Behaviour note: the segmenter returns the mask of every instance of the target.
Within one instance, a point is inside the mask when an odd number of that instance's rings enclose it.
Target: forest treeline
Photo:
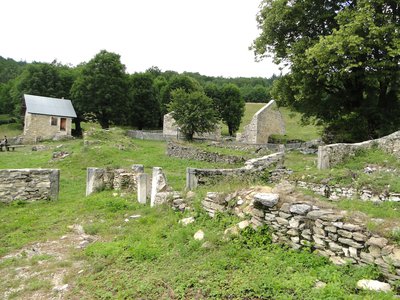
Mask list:
[[[162,127],[162,117],[171,110],[171,102],[178,97],[186,99],[192,103],[186,108],[190,113],[191,129],[187,136],[209,129],[220,120],[228,126],[230,135],[234,134],[238,128],[243,114],[245,102],[267,102],[271,99],[270,92],[273,82],[278,77],[266,78],[230,78],[206,76],[198,73],[168,71],[163,71],[154,65],[144,72],[128,74],[118,54],[102,50],[89,61],[76,66],[65,65],[55,61],[51,63],[33,62],[34,63],[19,62],[12,59],[0,57],[0,114],[7,114],[11,116],[17,121],[23,122],[24,107],[23,95],[28,94],[59,98],[71,99],[78,116],[75,120],[75,131],[77,135],[81,134],[80,122],[94,118],[104,128],[108,128],[111,124],[132,126],[141,129],[152,129]],[[201,101],[209,102],[212,117],[204,117],[205,110],[198,109]],[[182,125],[183,129],[187,124],[186,120]],[[192,93],[197,93],[197,97],[193,98]],[[182,118],[188,115],[184,111]],[[179,89],[181,93],[173,93]]]

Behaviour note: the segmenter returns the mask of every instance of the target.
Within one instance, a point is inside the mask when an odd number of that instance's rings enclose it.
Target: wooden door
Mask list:
[[[66,131],[66,118],[60,118],[60,131]]]

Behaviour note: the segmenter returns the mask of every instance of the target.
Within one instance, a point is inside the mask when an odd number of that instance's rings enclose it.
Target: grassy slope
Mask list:
[[[69,231],[68,226],[74,224],[82,224],[87,232],[98,236],[99,240],[91,245],[83,252],[76,252],[76,256],[87,261],[88,265],[84,272],[66,279],[73,288],[66,297],[89,299],[139,298],[144,299],[222,299],[264,298],[283,299],[293,298],[302,299],[351,298],[380,297],[389,299],[390,295],[378,295],[361,292],[357,295],[354,287],[357,280],[363,278],[376,278],[376,272],[370,268],[341,268],[331,265],[323,258],[304,252],[300,253],[269,245],[269,235],[250,232],[236,239],[228,241],[221,238],[225,229],[239,220],[229,216],[211,219],[200,210],[196,210],[197,222],[187,227],[176,224],[183,215],[163,207],[154,209],[136,204],[134,195],[124,198],[107,191],[88,197],[84,197],[86,167],[127,166],[136,163],[144,164],[148,172],[152,166],[163,166],[170,181],[178,189],[183,188],[186,165],[209,167],[213,164],[166,158],[163,142],[132,140],[122,136],[118,130],[113,130],[91,138],[102,140],[97,144],[84,148],[81,140],[45,143],[50,149],[34,153],[27,147],[14,152],[1,152],[0,168],[61,168],[60,199],[56,202],[39,202],[27,204],[20,202],[8,206],[0,204],[0,256],[33,242],[57,238]],[[203,242],[193,241],[192,236],[199,229],[203,229],[211,248],[202,247]],[[51,161],[51,152],[61,150],[73,153],[61,161]],[[123,219],[132,214],[141,214],[143,218],[126,223]],[[12,265],[18,266],[18,260],[9,260],[0,264],[0,269]],[[316,279],[328,284],[324,289],[313,289]],[[24,298],[30,295],[30,290],[17,292],[16,297]],[[212,188],[199,191],[195,208],[206,192]],[[229,189],[237,188],[237,183],[231,183]],[[37,289],[50,287],[38,285]],[[125,150],[118,150],[122,144]],[[0,290],[5,287],[0,282]]]

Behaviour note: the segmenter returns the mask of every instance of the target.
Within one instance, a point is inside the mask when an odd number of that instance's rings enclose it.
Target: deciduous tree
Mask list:
[[[258,15],[258,22],[262,32],[254,42],[252,47],[259,58],[263,58],[269,52],[273,54],[275,61],[287,64],[291,71],[274,85],[272,93],[281,105],[286,105],[302,113],[305,118],[314,118],[325,127],[325,132],[338,141],[357,141],[382,136],[398,129],[400,124],[398,116],[400,112],[399,86],[400,82],[400,7],[399,1],[389,0],[325,1],[304,0],[304,1],[267,0],[262,3],[261,11]]]
[[[160,108],[155,87],[153,83],[153,77],[148,73],[138,73],[130,76],[130,98],[128,102],[128,124],[135,126],[140,130],[144,128],[156,128],[159,122]]]
[[[214,130],[217,122],[216,113],[214,109],[212,100],[201,91],[187,92],[182,89],[177,89],[171,92],[172,100],[168,106],[168,108],[180,129],[180,130],[188,140],[192,140],[195,133],[200,134],[212,131]]]
[[[128,94],[128,77],[125,71],[125,66],[120,62],[120,55],[102,50],[92,59],[88,63],[82,67],[82,72],[75,82],[72,88],[72,94],[76,105],[80,111],[94,114],[102,128],[108,128],[111,122],[118,124],[123,123],[125,119],[126,105]]]
[[[172,99],[172,92],[177,89],[182,89],[188,93],[196,91],[203,91],[203,89],[197,81],[191,77],[184,75],[175,75],[169,80],[168,84],[164,87],[162,91],[161,112],[162,115],[166,114],[168,110],[168,105]]]

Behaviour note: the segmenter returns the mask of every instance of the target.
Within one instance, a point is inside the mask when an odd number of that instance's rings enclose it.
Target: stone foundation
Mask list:
[[[224,212],[230,210],[242,218],[251,217],[250,221],[253,227],[267,225],[271,228],[274,242],[283,243],[295,249],[299,249],[305,247],[319,254],[328,257],[334,264],[376,264],[388,281],[400,280],[400,247],[381,236],[368,230],[366,226],[368,221],[349,217],[347,212],[325,207],[314,199],[293,192],[293,187],[285,185],[269,192],[255,190],[247,191],[240,191],[230,195],[218,193],[208,193],[202,204],[205,210],[212,216],[217,212]]]
[[[245,167],[233,169],[205,169],[187,168],[186,177],[186,188],[190,190],[195,189],[199,185],[207,185],[215,183],[223,178],[232,176],[236,177],[251,176],[258,176],[262,172],[267,169],[273,166],[280,166],[283,164],[284,156],[284,152],[280,152],[262,157],[261,158],[251,159],[245,162]]]
[[[60,171],[57,169],[2,169],[0,172],[0,202],[5,203],[9,203],[16,200],[26,201],[47,200],[57,200],[59,192],[59,183]]]

